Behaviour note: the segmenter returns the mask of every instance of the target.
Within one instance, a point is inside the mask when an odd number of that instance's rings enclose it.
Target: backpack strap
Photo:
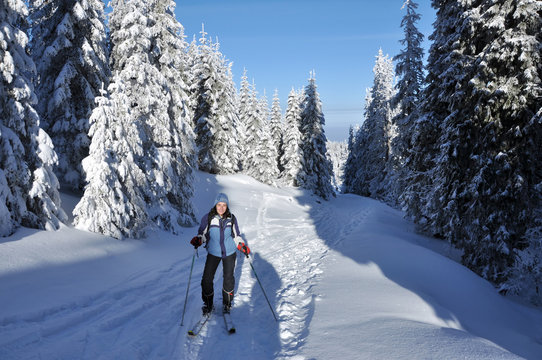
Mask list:
[[[231,223],[232,235],[234,235],[233,238],[234,238],[240,234],[237,234],[236,236],[235,232],[234,227],[236,219],[234,215],[233,214],[232,212],[231,216],[232,218]]]
[[[209,233],[211,221],[213,217],[211,214],[211,212],[209,212],[208,215],[207,227],[206,227],[204,236],[205,236],[207,240],[205,243],[205,249],[208,249],[210,237],[210,235]]]

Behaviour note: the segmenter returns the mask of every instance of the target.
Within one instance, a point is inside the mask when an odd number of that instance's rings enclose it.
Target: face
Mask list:
[[[222,217],[225,212],[227,209],[227,204],[224,202],[218,202],[216,205],[216,209],[218,214]]]

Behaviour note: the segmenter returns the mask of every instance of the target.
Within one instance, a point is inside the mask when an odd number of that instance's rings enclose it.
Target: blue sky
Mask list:
[[[373,76],[372,70],[379,48],[391,56],[397,55],[402,47],[399,42],[404,36],[400,23],[406,11],[401,9],[404,0],[335,0],[331,1],[313,0],[177,0],[176,7],[177,18],[184,27],[187,40],[191,41],[194,33],[198,39],[203,22],[208,35],[214,38],[218,37],[221,51],[233,64],[234,80],[238,86],[245,67],[248,72],[249,82],[253,79],[260,96],[265,90],[270,105],[276,88],[284,111],[288,94],[292,88],[302,88],[307,84],[310,71],[314,70],[326,121],[325,131],[329,140],[343,140],[347,138],[349,125],[360,124],[363,119],[363,109],[366,89],[372,86]],[[431,33],[435,15],[429,0],[418,0],[418,11],[422,17],[417,27],[426,37],[425,48],[429,46],[427,38]]]

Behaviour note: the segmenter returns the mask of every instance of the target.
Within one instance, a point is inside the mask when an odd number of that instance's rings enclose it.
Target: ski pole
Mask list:
[[[261,282],[252,263],[252,261],[247,253],[245,253],[245,256],[249,259],[249,263],[260,287],[268,304],[271,311],[276,321],[278,321],[278,319],[274,311],[268,298]]]
[[[187,302],[189,291],[192,273],[195,259],[195,257],[197,253],[197,248],[196,248],[193,255],[192,260],[192,262],[189,276],[187,288],[183,310],[182,318],[181,322],[181,326],[183,326],[185,313]]]

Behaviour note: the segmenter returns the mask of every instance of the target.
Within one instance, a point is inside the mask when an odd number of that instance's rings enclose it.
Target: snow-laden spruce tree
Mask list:
[[[342,193],[353,193],[353,183],[356,177],[358,159],[357,158],[358,154],[356,150],[356,135],[360,131],[358,126],[355,130],[353,126],[349,126],[349,136],[347,142],[347,158],[345,162],[344,167],[342,174]]]
[[[184,56],[183,47],[175,37],[166,36],[165,32],[179,35],[180,26],[173,18],[173,3],[168,1],[136,1],[112,1],[113,10],[109,21],[112,47],[111,58],[111,68],[114,75],[109,90],[109,102],[102,101],[101,106],[115,106],[112,112],[98,107],[94,110],[100,112],[102,117],[114,114],[115,119],[111,122],[127,139],[114,138],[110,150],[117,156],[108,156],[109,161],[123,162],[119,176],[123,189],[130,188],[120,200],[126,203],[126,208],[137,209],[129,213],[130,224],[134,224],[134,229],[127,228],[119,229],[121,236],[137,237],[143,235],[145,225],[151,223],[165,229],[175,231],[179,225],[191,225],[195,219],[191,205],[192,187],[192,171],[190,167],[191,145],[183,143],[183,118],[186,110],[178,109],[183,103],[175,103],[175,99],[183,99],[171,67],[176,66],[175,54]],[[89,182],[97,177],[87,171],[88,186],[81,202],[91,204],[92,197],[99,196],[90,189],[99,189],[98,185]],[[89,224],[89,210],[79,208],[76,214],[76,224]],[[111,219],[122,217],[123,206],[112,208]],[[114,188],[101,190],[110,194],[123,190]],[[103,156],[99,154],[92,154],[98,163]],[[128,149],[123,151],[122,142],[128,143]],[[109,181],[110,186],[118,186],[117,182]],[[93,137],[92,142],[104,140]],[[117,232],[108,235],[119,237]]]
[[[416,23],[420,20],[420,16],[417,12],[418,4],[412,0],[408,0],[402,5],[406,12],[401,22],[401,26],[404,31],[404,38],[400,41],[404,48],[393,58],[396,64],[395,73],[399,79],[395,87],[397,91],[392,102],[398,112],[393,121],[397,129],[397,135],[392,142],[393,156],[389,164],[392,168],[395,176],[388,179],[388,185],[394,195],[394,203],[398,204],[406,186],[406,179],[411,176],[408,165],[405,161],[412,147],[411,140],[414,126],[414,122],[417,117],[417,112],[420,102],[424,81],[424,67],[423,63],[424,53],[422,46],[424,36],[417,28]]]
[[[50,230],[59,228],[60,222],[68,218],[60,207],[59,184],[52,167],[58,161],[50,138],[39,126],[39,116],[33,107],[37,102],[31,78],[35,73],[35,65],[32,59],[27,53],[28,38],[23,30],[27,27],[28,9],[23,1],[1,1],[0,14],[0,220],[0,236],[7,236],[13,233],[19,225]]]
[[[447,238],[463,250],[463,262],[480,275],[496,283],[504,281],[517,259],[517,252],[529,245],[527,230],[535,220],[536,187],[539,182],[540,163],[532,160],[538,158],[540,139],[539,131],[529,125],[540,106],[541,81],[540,58],[540,1],[504,1],[432,2],[437,9],[437,19],[428,64],[429,85],[425,92],[421,118],[424,124],[415,140],[415,152],[423,152],[425,157],[416,158],[417,171],[424,174],[421,180],[434,190],[418,195],[422,205],[416,208],[418,220],[423,217],[428,229]],[[435,132],[430,126],[439,128]]]
[[[270,111],[269,104],[265,89],[263,94],[255,105],[256,107],[256,111],[258,115],[260,121],[259,122],[263,124],[263,122],[265,122],[269,123],[270,121],[270,115],[271,115]],[[274,139],[272,138],[272,139],[274,143]],[[255,84],[254,87],[255,89]]]
[[[320,99],[313,71],[311,73],[308,84],[305,88],[303,101],[301,105],[302,110],[300,118],[300,130],[302,137],[301,149],[303,154],[302,168],[298,175],[298,181],[300,186],[311,191],[326,200],[335,195],[332,185],[333,170],[331,162],[327,155],[326,142],[327,142],[324,130],[325,120]]]
[[[251,150],[247,163],[246,174],[261,182],[272,185],[276,185],[277,180],[279,176],[279,172],[276,160],[278,156],[278,154],[271,134],[269,121],[262,119],[261,124],[261,128],[257,131],[259,132],[258,136],[260,140],[255,149]]]
[[[445,219],[446,211],[438,206],[428,206],[428,204],[438,199],[434,194],[436,189],[433,183],[436,171],[435,162],[439,156],[439,139],[441,131],[441,123],[447,117],[450,98],[455,92],[456,78],[460,79],[467,74],[464,70],[468,67],[459,56],[460,52],[455,49],[457,38],[456,27],[460,26],[459,14],[467,10],[458,1],[452,1],[441,7],[437,2],[432,3],[433,7],[438,7],[434,31],[428,38],[433,41],[429,52],[426,78],[424,82],[426,86],[422,92],[419,113],[411,116],[411,126],[410,149],[406,154],[404,162],[408,172],[407,176],[403,178],[405,185],[401,196],[408,216],[413,219],[421,230],[437,237],[443,236],[438,227],[434,227],[436,218]],[[438,208],[439,216],[433,210]],[[442,74],[449,74],[445,77],[441,77]]]
[[[302,168],[303,156],[301,148],[301,134],[300,130],[301,124],[301,104],[303,97],[302,91],[297,92],[292,88],[288,96],[287,107],[285,116],[284,135],[283,140],[284,154],[282,155],[281,162],[283,169],[281,175],[281,179],[286,185],[299,187],[298,179],[298,175]]]
[[[108,64],[106,33],[104,22],[104,2],[99,0],[76,1],[56,0],[50,1],[30,0],[31,42],[31,51],[37,70],[37,79],[36,92],[38,99],[36,109],[41,119],[40,126],[50,135],[59,158],[58,165],[55,170],[61,182],[75,189],[82,189],[84,185],[84,177],[81,172],[81,160],[88,155],[89,140],[88,135],[90,114],[95,105],[94,99],[98,94],[103,83],[107,86],[110,75]]]
[[[156,97],[146,107],[142,105],[140,114],[146,114],[146,129],[152,136],[149,145],[149,155],[155,152],[147,171],[150,176],[149,181],[155,184],[150,187],[151,193],[147,193],[147,212],[151,220],[160,227],[175,231],[178,225],[191,225],[195,221],[191,200],[193,193],[192,183],[193,177],[192,169],[195,165],[195,156],[193,138],[190,125],[191,117],[189,102],[187,78],[188,60],[186,56],[186,44],[182,25],[175,18],[175,2],[171,0],[155,0],[145,2],[149,7],[147,28],[150,44],[148,61],[155,70],[151,67],[147,83],[157,82]],[[137,82],[138,91],[145,91],[145,85],[141,89]]]
[[[394,77],[393,64],[388,55],[384,56],[380,48],[373,71],[374,75],[374,80],[369,101],[365,111],[365,120],[356,137],[355,147],[357,168],[355,178],[352,182],[352,191],[357,194],[382,200],[389,201],[389,186],[387,186],[387,176],[393,176],[388,166],[391,156],[392,123],[393,113],[391,101],[394,94]]]
[[[109,98],[104,89],[102,96],[96,98],[97,105],[90,118],[91,125],[89,135],[92,139],[89,151],[89,156],[83,160],[83,166],[88,184],[85,188],[84,194],[81,200],[74,209],[75,225],[89,231],[100,233],[119,239],[127,237],[136,238],[143,236],[148,223],[145,199],[140,187],[148,181],[144,171],[135,161],[144,156],[137,125],[129,116],[130,108],[130,100],[127,95],[122,79],[114,78],[109,87],[113,95]]]
[[[342,183],[344,168],[348,155],[348,143],[346,142],[328,141],[327,143],[328,157],[330,158],[333,168],[333,175],[332,184],[336,192],[340,192],[342,188]]]
[[[190,87],[194,77],[192,70],[192,60],[188,51],[188,44],[185,40],[184,27],[175,19],[175,2],[171,0],[160,0],[156,2],[155,22],[151,28],[155,42],[153,52],[157,61],[159,70],[166,80],[171,94],[171,100],[168,104],[170,117],[174,120],[175,130],[174,138],[178,153],[174,156],[180,156],[179,161],[184,160],[186,167],[195,168],[196,164],[194,136],[191,124],[193,116],[190,94]]]
[[[243,124],[245,137],[242,142],[244,151],[243,160],[243,171],[248,174],[249,170],[253,161],[254,153],[257,148],[262,142],[260,129],[263,127],[263,117],[261,113],[260,102],[257,97],[258,95],[254,81],[250,86],[249,95],[245,114],[244,112]]]
[[[275,90],[273,97],[271,110],[270,121],[270,130],[272,139],[277,150],[277,164],[279,171],[282,171],[282,165],[280,161],[281,157],[284,152],[283,147],[283,134],[282,111],[280,105],[280,100],[278,94],[278,90]]]
[[[529,225],[525,235],[528,245],[524,250],[518,251],[518,257],[510,272],[510,276],[506,283],[501,286],[504,289],[519,295],[537,305],[542,305],[542,172],[538,171],[534,166],[531,180],[532,186],[530,197],[530,202],[532,205],[532,217],[533,221]],[[542,138],[542,106],[531,120],[523,132],[535,135],[540,140],[529,143],[532,164],[542,164],[542,153],[538,150],[540,142]]]
[[[195,99],[195,110],[193,118],[193,126],[196,139],[198,166],[200,170],[215,174],[230,174],[238,171],[241,159],[236,128],[239,122],[237,111],[236,91],[231,70],[231,66],[220,52],[218,42],[213,43],[210,39],[207,39],[205,31],[202,29],[197,61],[194,69],[196,85],[194,89]]]
[[[253,137],[259,139],[254,148],[248,149],[248,155],[246,165],[245,173],[259,181],[269,184],[275,185],[279,176],[279,172],[277,160],[278,156],[278,152],[273,138],[271,134],[270,116],[268,102],[265,93],[259,100],[254,103],[256,112],[255,110],[254,114],[256,118],[251,124],[260,124],[257,130],[257,134]]]
[[[238,109],[239,119],[237,131],[238,137],[238,146],[240,150],[241,161],[241,170],[244,171],[247,160],[247,154],[248,150],[247,143],[248,135],[247,130],[247,126],[250,122],[252,104],[251,103],[251,87],[248,81],[247,70],[244,68],[240,84],[239,92],[237,97],[238,101]]]
[[[394,103],[401,109],[396,119],[402,119],[414,113],[420,103],[420,99],[424,78],[424,67],[423,63],[424,53],[422,46],[424,36],[417,28],[416,23],[420,20],[420,16],[417,12],[418,4],[412,0],[407,0],[402,7],[406,9],[406,13],[401,22],[401,26],[404,32],[404,38],[399,42],[403,45],[403,49],[393,58],[396,64],[395,73],[399,79],[395,87],[397,92],[394,98]]]
[[[499,282],[506,278],[509,267],[514,264],[516,252],[528,246],[526,231],[536,218],[532,211],[536,206],[535,187],[540,179],[542,164],[534,159],[539,159],[541,139],[538,131],[528,125],[541,106],[542,87],[541,48],[541,24],[542,2],[508,0],[496,3],[489,1],[474,3],[461,16],[464,25],[459,33],[461,37],[466,39],[465,50],[461,56],[469,59],[468,76],[457,84],[456,98],[449,105],[450,113],[444,122],[441,152],[443,156],[437,164],[439,171],[437,196],[441,197],[455,216],[443,227],[443,231],[464,249],[463,261],[473,270],[489,280]]]

